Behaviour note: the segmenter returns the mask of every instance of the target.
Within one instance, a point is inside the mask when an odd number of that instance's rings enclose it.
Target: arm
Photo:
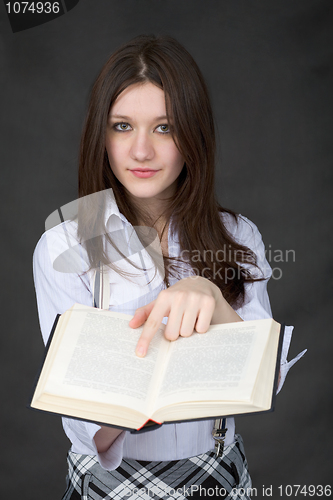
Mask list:
[[[157,299],[146,306],[138,309],[130,323],[131,328],[136,328],[145,323],[143,331],[137,345],[136,354],[141,357],[145,356],[150,342],[160,325],[164,317],[169,316],[164,335],[170,340],[175,340],[180,336],[190,336],[195,328],[199,333],[206,332],[210,324],[215,324],[247,320],[252,320],[272,317],[271,309],[267,291],[267,284],[271,276],[272,271],[265,255],[265,249],[261,235],[256,226],[246,218],[240,216],[237,224],[233,223],[233,227],[228,227],[234,238],[242,244],[250,248],[256,254],[258,267],[252,266],[251,271],[255,277],[264,277],[264,280],[245,285],[246,291],[244,304],[239,308],[235,310],[227,303],[218,287],[205,278],[199,277],[186,278],[160,293]],[[286,327],[283,344],[278,389],[279,393],[288,371],[293,364],[303,355],[304,351],[288,364],[287,358],[293,327]]]
[[[236,312],[245,320],[268,318],[272,317],[272,313],[267,290],[267,285],[272,273],[271,268],[266,258],[264,244],[260,233],[257,227],[250,221],[244,217],[240,216],[237,229],[234,233],[234,237],[240,242],[253,250],[257,257],[257,263],[260,270],[256,269],[251,270],[258,276],[263,276],[265,280],[246,285],[246,298],[245,303]],[[305,354],[306,349],[288,363],[287,357],[292,336],[293,326],[286,326],[283,341],[281,357],[280,370],[277,393],[281,390],[288,372],[291,367]]]
[[[238,224],[230,215],[226,214],[224,222],[229,231],[237,241],[253,250],[257,257],[260,270],[255,267],[251,270],[254,275],[265,276],[266,280],[262,282],[256,282],[252,291],[247,286],[245,301],[248,307],[244,318],[242,311],[235,310],[227,303],[218,287],[208,280],[202,277],[194,276],[180,280],[176,284],[161,292],[156,300],[137,310],[130,323],[130,327],[136,328],[144,324],[143,332],[138,342],[136,352],[138,356],[142,357],[146,355],[149,344],[159,327],[164,317],[168,317],[165,333],[165,337],[170,340],[175,340],[180,336],[189,337],[195,330],[200,333],[206,332],[211,324],[218,324],[239,321],[246,319],[258,319],[262,317],[271,317],[271,313],[267,290],[267,282],[271,274],[271,269],[265,258],[265,251],[260,234],[255,225],[243,217],[239,217]],[[255,311],[253,317],[248,317],[251,310]],[[257,303],[257,308],[253,306]]]
[[[33,258],[33,267],[38,309],[41,330],[44,342],[46,343],[56,315],[64,312],[76,302],[87,305],[92,305],[92,296],[88,272],[80,275],[74,273],[58,272],[53,267],[53,262],[55,257],[68,249],[67,239],[62,237],[61,228],[57,227],[43,235],[36,247]],[[116,468],[122,459],[122,447],[125,436],[125,432],[107,427],[102,427],[96,424],[67,418],[63,418],[63,426],[67,436],[71,440],[74,450],[79,453],[97,455],[102,467],[109,469]]]

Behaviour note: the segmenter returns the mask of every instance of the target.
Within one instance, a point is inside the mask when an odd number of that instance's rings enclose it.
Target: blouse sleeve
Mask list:
[[[92,305],[92,296],[89,273],[60,272],[54,269],[54,262],[56,257],[64,253],[69,247],[69,239],[71,234],[65,234],[60,226],[45,233],[38,242],[33,257],[33,270],[40,326],[43,339],[46,345],[56,314],[61,314],[71,307],[75,302],[90,306]],[[72,450],[78,453],[96,455],[102,467],[108,469],[113,469],[119,466],[122,459],[122,450],[126,432],[121,433],[106,452],[99,454],[95,446],[94,436],[101,427],[93,423],[71,419],[62,417],[63,425],[66,434],[72,443]],[[73,240],[71,244],[75,246],[78,242]]]
[[[251,249],[255,254],[257,258],[257,267],[253,266],[249,266],[253,275],[257,277],[263,277],[264,280],[251,283],[245,285],[245,300],[243,305],[236,311],[243,320],[251,320],[268,318],[272,317],[272,313],[267,290],[267,285],[272,273],[271,268],[266,258],[265,249],[261,235],[256,225],[243,216],[238,216],[238,222],[232,231],[230,231],[235,239],[241,244]],[[284,334],[281,357],[280,374],[280,380],[278,386],[277,393],[281,390],[288,372],[291,367],[305,354],[306,349],[288,363],[287,358],[292,336],[293,326],[286,326]]]

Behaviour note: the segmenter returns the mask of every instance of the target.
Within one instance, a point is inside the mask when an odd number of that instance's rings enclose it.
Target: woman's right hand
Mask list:
[[[224,298],[219,288],[205,277],[188,277],[180,280],[170,287],[160,292],[156,300],[136,310],[135,314],[129,323],[130,328],[137,328],[144,324],[143,331],[137,344],[136,353],[139,357],[145,357],[150,342],[160,327],[164,317],[168,317],[164,334],[167,339],[173,341],[180,336],[189,337],[195,330],[200,333],[205,333],[211,324],[234,322],[242,320]]]

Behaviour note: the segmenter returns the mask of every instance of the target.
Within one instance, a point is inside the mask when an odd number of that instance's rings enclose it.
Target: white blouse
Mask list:
[[[212,437],[213,420],[209,420],[163,425],[159,429],[140,434],[132,434],[126,431],[122,432],[106,452],[98,454],[93,437],[100,428],[97,424],[67,418],[63,418],[63,426],[66,434],[72,443],[71,450],[75,453],[96,455],[102,467],[108,470],[112,470],[118,467],[123,457],[141,460],[175,460],[201,454],[213,449],[215,443]],[[85,266],[87,259],[84,249],[78,242],[76,233],[77,225],[75,221],[67,221],[54,227],[43,234],[36,247],[33,259],[34,276],[40,324],[43,339],[46,343],[56,315],[64,312],[76,303],[92,306],[92,272],[71,272],[59,263],[59,257],[71,248]],[[245,320],[268,318],[272,316],[267,290],[267,283],[271,275],[271,269],[266,259],[264,246],[260,233],[255,225],[243,216],[239,216],[238,222],[228,214],[223,214],[224,224],[235,240],[253,250],[257,257],[257,263],[265,280],[246,285],[246,298],[244,304],[236,310],[239,316]],[[109,271],[110,289],[110,310],[132,314],[140,307],[155,299],[164,286],[163,278],[153,270],[148,252],[144,249],[130,258],[145,270],[128,279],[113,271]],[[111,191],[108,201],[105,222],[108,232],[121,231],[129,239],[134,229],[119,211]],[[292,327],[286,327],[283,344],[281,360],[281,375],[278,392],[282,386],[289,368],[303,355],[304,351],[291,361],[286,361],[292,334]],[[179,256],[180,252],[176,235],[169,228],[168,241],[169,256]],[[234,441],[235,427],[234,418],[227,418],[226,446]],[[115,263],[133,274],[133,267],[122,261]],[[189,276],[189,268],[184,265],[181,277]],[[252,268],[252,274],[260,275],[258,269]],[[171,285],[177,280],[173,278],[169,281]]]

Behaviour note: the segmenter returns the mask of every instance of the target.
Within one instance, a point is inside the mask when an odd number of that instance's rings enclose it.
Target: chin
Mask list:
[[[147,192],[143,194],[141,193],[130,193],[133,197],[143,201],[147,200],[148,201],[153,199],[158,198],[158,193],[147,193]]]

